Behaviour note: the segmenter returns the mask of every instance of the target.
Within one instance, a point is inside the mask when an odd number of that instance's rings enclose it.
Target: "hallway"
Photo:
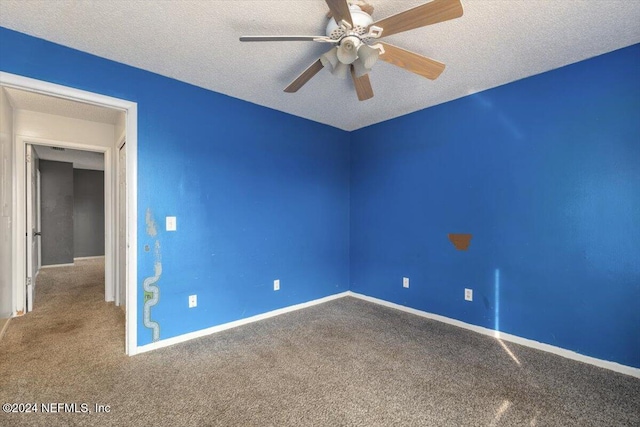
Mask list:
[[[0,345],[0,387],[3,401],[22,402],[32,401],[37,395],[38,400],[57,402],[74,401],[83,394],[82,389],[102,379],[95,374],[111,365],[122,363],[126,358],[124,347],[124,330],[125,314],[120,308],[104,301],[104,258],[77,260],[74,266],[50,268],[43,268],[38,276],[34,311],[24,316],[11,319]],[[73,389],[74,395],[69,394]]]

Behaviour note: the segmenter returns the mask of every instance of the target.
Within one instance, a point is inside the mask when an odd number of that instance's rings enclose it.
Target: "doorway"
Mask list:
[[[50,139],[15,133],[13,150],[14,166],[13,174],[15,202],[12,213],[12,252],[14,256],[11,267],[13,286],[13,314],[18,315],[26,313],[29,309],[27,295],[28,288],[27,255],[33,252],[29,238],[35,230],[27,230],[26,198],[27,194],[26,158],[28,144],[77,150],[101,152],[104,156],[105,218],[105,297],[106,301],[125,300],[125,352],[130,355],[137,354],[137,290],[135,285],[137,274],[137,261],[136,250],[126,250],[137,246],[137,107],[135,103],[2,72],[0,76],[0,86],[19,90],[59,100],[107,109],[117,110],[123,114],[125,124],[120,141],[127,140],[127,150],[125,174],[119,174],[119,153],[118,138],[114,134],[112,144],[94,145],[72,140]],[[126,180],[125,195],[119,195],[120,179]],[[121,202],[124,201],[124,216],[119,215]],[[125,298],[119,297],[123,288]],[[125,255],[120,256],[124,247]],[[124,233],[118,233],[124,227]]]
[[[27,312],[32,311],[37,287],[37,278],[41,267],[52,268],[73,265],[79,261],[100,258],[104,263],[105,253],[105,215],[104,154],[97,151],[74,150],[58,146],[46,146],[27,143],[25,147],[26,151],[26,208],[27,242],[27,268]],[[126,277],[121,277],[122,283],[126,283]],[[122,209],[126,208],[126,203],[122,203]],[[126,229],[126,223],[121,223],[122,227]],[[105,299],[109,295],[104,289]]]

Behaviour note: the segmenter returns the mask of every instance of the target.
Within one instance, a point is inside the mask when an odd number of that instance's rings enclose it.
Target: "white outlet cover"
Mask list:
[[[177,220],[175,216],[167,216],[166,219],[166,230],[169,231],[176,231],[177,229]]]
[[[405,288],[409,288],[409,278],[407,277],[403,277],[403,287]]]
[[[189,298],[189,308],[193,308],[197,306],[197,295],[190,295]]]
[[[473,301],[473,290],[468,288],[465,288],[465,292],[464,296],[466,301]]]
[[[276,280],[275,279],[273,283],[274,285],[274,291],[278,291],[280,288],[280,281],[281,280],[277,279]]]

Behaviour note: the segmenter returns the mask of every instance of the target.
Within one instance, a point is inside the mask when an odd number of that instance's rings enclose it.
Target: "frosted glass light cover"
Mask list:
[[[338,49],[339,48],[335,47],[319,57],[323,66],[326,67],[330,64],[330,68],[333,72],[334,67],[335,68],[339,61],[337,55],[337,51]]]
[[[353,62],[354,72],[356,76],[357,77],[361,77],[366,74],[371,70],[366,68],[365,69],[363,62],[361,58],[358,58],[357,60]]]
[[[371,69],[378,59],[380,54],[380,51],[365,44],[362,44],[358,50],[358,54],[359,58],[363,61],[363,66],[367,69]]]
[[[340,78],[345,79],[347,78],[349,72],[350,66],[341,62],[339,62],[334,69],[332,73],[334,75]]]

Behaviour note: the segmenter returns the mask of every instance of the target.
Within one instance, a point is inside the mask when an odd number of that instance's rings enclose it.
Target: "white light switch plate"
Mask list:
[[[409,278],[407,277],[403,277],[403,287],[405,288],[409,288]]]
[[[279,279],[275,279],[273,283],[274,287],[274,291],[278,291],[280,288],[280,281]]]
[[[465,288],[465,300],[468,301],[473,301],[473,290],[471,289]]]
[[[189,308],[193,308],[197,306],[197,295],[190,295],[189,298]]]
[[[167,216],[166,219],[166,230],[169,231],[176,231],[177,229],[177,221],[175,216]]]

